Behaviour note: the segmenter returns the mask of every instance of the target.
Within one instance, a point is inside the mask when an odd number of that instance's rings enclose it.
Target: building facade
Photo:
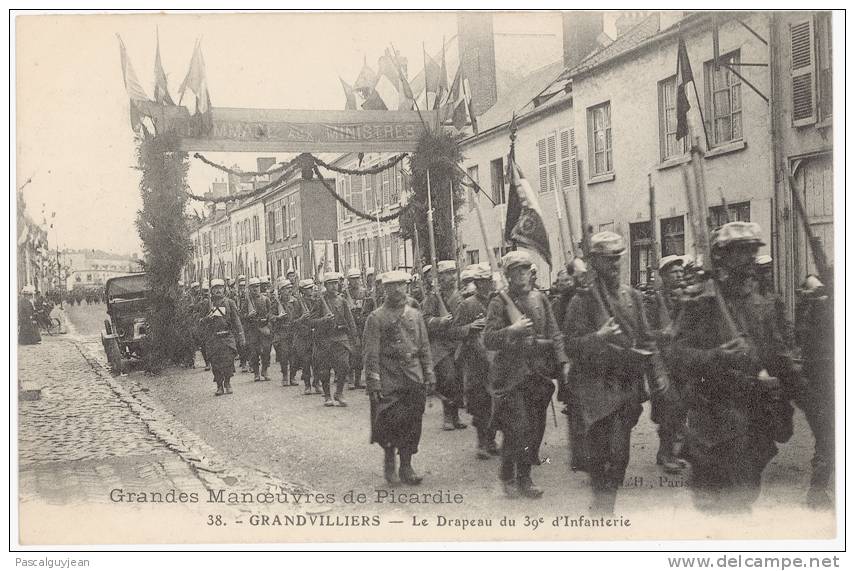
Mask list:
[[[264,196],[258,196],[236,204],[227,214],[232,229],[233,241],[233,266],[236,275],[243,275],[250,277],[261,277],[267,274],[266,241],[264,219]]]
[[[336,242],[337,221],[335,200],[318,180],[305,180],[297,175],[263,196],[267,272],[273,278],[283,276],[292,268],[300,277],[309,277],[339,268],[339,250]],[[329,179],[327,184],[334,184],[335,180]]]
[[[142,271],[140,263],[136,256],[126,256],[112,254],[98,250],[69,250],[62,253],[64,263],[68,268],[68,275],[66,284],[67,290],[78,289],[86,289],[103,287],[108,279]]]

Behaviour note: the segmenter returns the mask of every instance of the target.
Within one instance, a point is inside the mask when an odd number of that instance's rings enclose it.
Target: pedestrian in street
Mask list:
[[[492,407],[492,398],[489,392],[490,359],[483,342],[483,331],[485,326],[489,298],[493,291],[492,273],[488,265],[475,264],[469,266],[462,271],[471,277],[471,284],[475,291],[460,303],[454,324],[462,329],[465,336],[460,346],[457,361],[458,367],[463,379],[467,410],[472,416],[472,423],[476,430],[476,458],[487,459],[499,453],[495,439],[496,431],[490,422]]]
[[[354,320],[358,337],[361,345],[361,337],[363,333],[366,320],[371,308],[370,305],[366,306],[365,288],[362,283],[362,274],[358,268],[351,268],[347,273],[347,279],[345,292]],[[362,377],[363,367],[363,360],[362,355],[353,354],[352,363],[352,379],[348,389],[360,389],[365,388]]]
[[[678,379],[679,372],[674,362],[672,349],[674,328],[681,306],[684,284],[684,257],[669,254],[660,260],[658,269],[659,283],[652,285],[650,294],[644,297],[645,313],[652,337],[656,340],[657,346],[671,382],[665,391],[657,392],[651,395],[651,420],[658,425],[659,448],[656,454],[656,463],[669,473],[676,474],[688,468],[688,462],[681,456],[685,434],[686,412],[684,389],[686,384]]]
[[[312,279],[308,278],[299,281],[299,290],[297,302],[300,306],[300,312],[294,323],[294,333],[292,347],[292,360],[290,364],[290,374],[295,378],[297,370],[301,371],[301,378],[304,384],[304,395],[310,395],[314,391],[315,395],[322,393],[317,377],[313,379],[312,363],[314,343],[313,338],[314,334],[312,326],[309,320],[313,309],[317,302],[313,297],[314,283]]]
[[[28,345],[41,343],[41,338],[37,318],[37,313],[34,301],[35,295],[35,286],[28,284],[22,288],[18,301],[18,343],[21,345]]]
[[[464,330],[454,324],[454,316],[462,299],[457,286],[457,263],[452,260],[443,260],[437,263],[439,292],[426,295],[422,308],[431,343],[431,352],[434,360],[435,376],[437,383],[437,392],[442,396],[443,410],[443,430],[463,429],[468,426],[459,419],[459,409],[464,406],[463,384],[456,367],[454,356],[458,345],[464,338]]]
[[[326,272],[323,277],[324,290],[321,294],[320,303],[316,305],[310,321],[314,331],[315,350],[313,364],[313,368],[316,379],[320,381],[325,397],[324,406],[346,407],[347,403],[343,396],[344,387],[352,368],[353,354],[359,354],[359,339],[354,320],[346,300],[338,291],[339,283],[342,276],[339,272]],[[330,379],[332,370],[335,374],[335,393],[331,396]]]
[[[510,498],[521,496],[534,499],[542,496],[543,491],[534,485],[531,476],[531,466],[541,464],[539,451],[545,430],[546,415],[554,389],[553,378],[567,378],[569,367],[561,331],[556,323],[547,297],[541,292],[532,289],[531,270],[533,265],[531,257],[523,251],[511,251],[502,258],[502,266],[509,283],[507,296],[522,316],[513,322],[509,317],[509,311],[513,311],[502,295],[493,295],[488,305],[483,337],[486,350],[496,351],[491,378],[491,392],[493,399],[493,423],[503,434],[502,459],[498,475],[505,495]]]
[[[662,385],[667,384],[667,376],[650,335],[640,291],[620,282],[622,256],[625,252],[625,243],[620,235],[607,231],[591,236],[589,257],[593,275],[588,288],[574,296],[567,311],[563,328],[567,339],[568,354],[573,355],[576,364],[571,391],[573,400],[578,404],[584,436],[585,467],[590,476],[593,493],[592,511],[606,515],[613,513],[618,489],[622,486],[629,460],[631,431],[639,419],[646,396],[643,377],[649,376],[651,385],[660,390]]]
[[[191,314],[193,318],[192,322],[196,325],[191,331],[194,343],[193,352],[194,366],[195,364],[195,352],[198,347],[203,357],[205,371],[211,370],[211,368],[206,349],[206,336],[204,332],[198,325],[201,318],[207,314],[210,305],[209,300],[209,286],[206,282],[202,284],[195,282],[193,283],[198,287],[190,289],[193,293]]]
[[[812,471],[807,498],[808,506],[815,509],[830,509],[834,507],[833,491],[828,489],[835,466],[834,329],[834,305],[832,291],[823,284],[816,275],[808,275],[798,291],[796,310],[796,337],[803,361],[802,375],[805,381],[794,402],[803,410],[815,439],[814,454],[811,461]]]
[[[419,485],[423,479],[414,472],[411,457],[418,452],[422,429],[422,421],[427,395],[432,393],[434,384],[433,366],[428,335],[421,312],[407,303],[407,284],[410,275],[402,271],[391,271],[383,275],[384,304],[368,316],[365,329],[364,365],[371,404],[371,441],[379,444],[384,450],[384,477],[389,484],[396,484],[396,453],[401,457],[397,477],[406,485]]]
[[[249,352],[248,360],[256,382],[269,380],[268,373],[272,343],[272,335],[269,324],[271,309],[270,300],[260,292],[260,279],[254,277],[249,279],[248,285],[250,301],[247,305],[250,306],[245,321],[246,325],[245,332]]]
[[[773,303],[758,294],[754,282],[756,253],[762,244],[759,224],[746,222],[729,222],[715,232],[712,238],[713,295],[700,295],[687,302],[677,330],[674,346],[675,361],[684,367],[688,388],[688,427],[686,441],[686,455],[692,467],[689,484],[696,507],[704,511],[749,511],[760,494],[763,469],[777,453],[776,442],[785,442],[792,433],[792,407],[783,396],[795,389],[798,379]]]
[[[230,381],[235,372],[234,364],[238,346],[246,343],[244,333],[235,303],[225,296],[225,282],[219,278],[211,281],[211,296],[208,310],[201,320],[202,327],[206,334],[206,351],[210,358],[216,389],[215,396],[233,393]]]
[[[293,337],[293,325],[300,312],[299,307],[292,295],[292,284],[287,278],[280,276],[277,281],[278,295],[272,309],[271,322],[273,333],[273,346],[282,376],[281,381],[282,386],[297,386],[298,384],[294,378],[289,375],[289,368],[291,348]]]

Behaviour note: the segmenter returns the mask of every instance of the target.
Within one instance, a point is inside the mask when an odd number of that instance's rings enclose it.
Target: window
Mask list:
[[[710,219],[711,228],[717,228],[728,222],[739,221],[750,222],[750,202],[744,202],[727,205],[727,210],[725,213],[725,207],[720,205],[709,207]]]
[[[468,199],[469,210],[473,210],[475,205],[474,201],[476,200],[478,191],[475,188],[469,187],[467,191]],[[476,183],[480,182],[479,181],[479,167],[477,165],[467,168],[467,172],[470,179]],[[472,182],[467,180],[467,184]]]
[[[281,209],[282,229],[282,236],[283,240],[287,239],[290,235],[290,232],[288,216],[288,205],[287,200],[283,200]]]
[[[363,175],[351,175],[351,194],[352,198],[351,203],[354,208],[363,212],[366,210],[363,197]]]
[[[574,129],[563,129],[559,131],[559,153],[561,176],[561,183],[562,189],[577,186],[578,182],[576,148],[575,134]]]
[[[724,65],[720,65],[716,72],[713,60],[705,63],[707,122],[709,131],[712,137],[711,145],[718,146],[742,139],[741,80]],[[740,56],[738,51],[720,57],[719,62],[725,64],[739,64]]]
[[[290,222],[289,223],[292,238],[297,236],[297,196],[293,194],[290,198],[289,211]]]
[[[649,221],[630,224],[630,280],[631,285],[636,286],[648,283],[651,250],[653,241],[651,234],[651,225]]]
[[[346,176],[339,179],[339,187],[338,191],[340,196],[346,201],[348,200],[346,186],[347,188],[347,181],[349,177]],[[347,209],[340,205],[340,219],[344,221],[348,219],[349,212]]]
[[[490,162],[491,168],[491,181],[492,199],[495,204],[502,204],[506,202],[503,158],[498,158]]]
[[[268,227],[267,229],[269,242],[272,243],[276,241],[275,211],[269,211],[268,214]]]
[[[540,139],[537,143],[538,153],[538,162],[540,178],[540,192],[554,191],[557,177],[557,145],[555,132],[544,139]]]
[[[689,135],[678,141],[676,137],[677,124],[676,105],[676,75],[658,83],[659,115],[660,153],[660,160],[664,161],[670,158],[682,155],[688,152],[688,141],[692,139]]]
[[[831,51],[831,13],[820,13],[813,18],[790,24],[791,75],[792,117],[793,125],[797,127],[811,125],[820,120],[830,118],[832,110]]]
[[[260,231],[259,218],[256,214],[256,216],[253,216],[253,240],[255,241],[260,239]]]
[[[561,190],[577,185],[577,172],[575,156],[575,137],[573,129],[562,129],[551,134],[537,142],[538,162],[540,181],[540,193],[554,191],[556,183],[560,184]]]
[[[399,203],[401,190],[403,187],[403,174],[400,169],[396,169],[396,170],[392,179],[392,184],[390,192],[390,205],[395,205]]]
[[[389,169],[382,172],[382,205],[384,206],[390,203],[391,191],[391,180],[390,173]]]
[[[677,217],[667,218],[660,220],[661,244],[661,256],[678,255],[685,255],[685,225],[683,215]]]
[[[610,115],[610,101],[588,109],[589,162],[591,166],[590,171],[590,176],[597,176],[613,172],[612,149],[612,137]]]
[[[466,252],[467,262],[470,265],[479,263],[480,254],[479,250],[469,250]]]
[[[818,80],[818,121],[830,120],[833,112],[832,52],[832,16],[830,12],[823,12],[816,15],[817,54]]]
[[[374,177],[371,175],[362,175],[365,200],[365,207],[368,212],[373,212],[376,208],[376,204],[374,182]]]

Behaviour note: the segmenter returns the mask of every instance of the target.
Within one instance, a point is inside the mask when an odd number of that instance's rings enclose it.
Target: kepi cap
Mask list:
[[[761,230],[759,225],[751,222],[736,221],[725,224],[715,231],[712,240],[713,247],[723,249],[736,244],[752,244],[758,246],[766,245],[761,238]]]
[[[248,282],[249,287],[250,286],[257,285],[261,284],[259,278],[255,277],[251,277]]]
[[[387,272],[383,273],[381,277],[383,284],[408,283],[410,280],[410,276],[407,272],[399,270],[394,270]]]
[[[346,277],[349,279],[352,278],[361,278],[362,275],[359,269],[355,268],[352,268],[347,271]]]
[[[502,257],[502,264],[505,271],[506,272],[510,271],[513,267],[524,266],[531,267],[533,263],[531,256],[525,252],[518,250],[510,251]]]
[[[332,271],[330,272],[325,272],[323,276],[323,283],[334,281],[339,281],[344,276],[340,272]]]
[[[682,266],[685,264],[685,260],[682,256],[674,255],[670,255],[664,257],[660,260],[658,270],[661,272],[665,271],[667,268],[673,265],[678,264]]]
[[[299,288],[303,289],[306,288],[310,288],[314,287],[314,282],[311,278],[307,278],[299,281]]]
[[[608,231],[603,231],[593,235],[590,240],[590,255],[615,256],[622,255],[626,249],[623,237],[614,232]]]
[[[283,276],[280,276],[277,280],[277,289],[280,289],[284,287],[289,287],[293,285],[290,280]]]
[[[442,260],[437,263],[437,267],[438,273],[442,273],[450,271],[456,271],[457,267],[456,261],[452,260]]]
[[[211,280],[211,287],[221,286],[225,286],[225,281],[222,279],[218,278]]]

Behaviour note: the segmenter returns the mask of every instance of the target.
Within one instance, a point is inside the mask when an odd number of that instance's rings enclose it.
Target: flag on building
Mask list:
[[[510,154],[508,169],[511,181],[508,199],[505,227],[505,239],[517,245],[535,250],[551,267],[551,253],[548,235],[537,195]]]
[[[362,110],[388,110],[388,108],[381,97],[377,92],[377,91],[373,89],[369,91],[366,99],[362,105]]]
[[[366,99],[368,99],[377,81],[377,74],[368,66],[365,57],[363,65],[357,78],[354,83],[354,90],[358,91]]]
[[[445,53],[445,37],[443,37],[442,57],[439,75],[439,81],[436,99],[435,100],[434,109],[438,109],[449,90],[448,77]]]
[[[201,49],[201,41],[197,41],[187,74],[179,89],[179,105],[187,89],[194,93],[196,99],[195,110],[195,115],[203,117],[203,126],[210,128],[212,122],[210,117],[211,103],[207,82],[206,69],[203,55]]]
[[[339,78],[340,82],[344,92],[346,99],[346,103],[345,110],[357,110],[356,100],[353,88],[346,82],[340,77]]]
[[[440,85],[440,75],[441,71],[440,67],[423,48],[424,62],[425,102],[426,108],[431,109],[437,108],[437,103],[439,95]]]
[[[135,132],[141,127],[144,118],[150,116],[150,110],[149,106],[151,101],[144,91],[137,77],[134,69],[129,59],[125,45],[121,37],[117,34],[120,47],[120,54],[124,85],[130,101],[130,120],[132,128]]]
[[[444,123],[450,121],[456,129],[461,130],[467,125],[471,125],[475,134],[477,134],[477,123],[468,86],[468,81],[463,77],[461,68],[459,68],[450,89],[447,101],[440,112],[442,114]]]
[[[157,37],[157,41],[156,54],[154,68],[155,81],[154,94],[154,100],[161,105],[175,105],[168,91],[167,78],[164,70],[162,64],[159,46],[159,31]]]
[[[678,44],[676,82],[676,116],[677,120],[676,131],[676,139],[681,140],[687,136],[689,131],[688,118],[688,113],[690,106],[687,94],[687,84],[694,81],[693,75],[684,40],[680,37]]]
[[[386,109],[393,110],[398,109],[400,101],[400,94],[398,90],[397,82],[393,83],[386,74],[380,74],[374,89],[374,91],[381,99]]]

